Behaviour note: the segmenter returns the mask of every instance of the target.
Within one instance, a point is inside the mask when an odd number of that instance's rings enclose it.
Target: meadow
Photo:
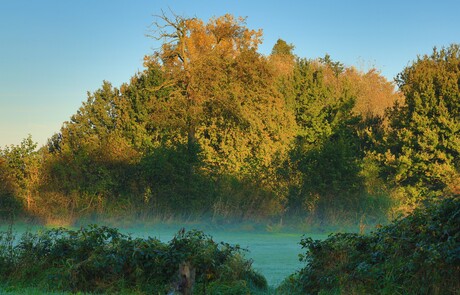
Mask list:
[[[239,245],[244,251],[245,257],[253,261],[252,265],[254,269],[262,274],[267,280],[269,286],[274,287],[278,285],[288,276],[301,268],[303,264],[299,261],[299,256],[302,252],[300,242],[303,236],[321,240],[326,238],[328,234],[320,233],[305,234],[298,231],[288,230],[266,230],[256,229],[252,226],[232,227],[224,228],[212,227],[209,230],[209,224],[201,223],[202,224],[185,225],[186,230],[196,229],[205,231],[208,234],[217,242],[223,241],[232,245]],[[171,240],[177,232],[184,227],[179,224],[149,224],[124,227],[120,227],[120,231],[133,237],[138,237],[142,238],[155,237],[163,242],[167,242]],[[13,230],[17,237],[27,232],[37,232],[52,228],[48,226],[32,225],[23,223],[13,224]],[[0,227],[0,231],[4,232],[8,230],[11,225],[3,224]]]
[[[238,245],[247,250],[245,256],[253,261],[252,265],[254,269],[264,275],[269,285],[275,287],[283,281],[288,276],[302,267],[299,257],[302,251],[300,244],[299,244],[303,234],[299,232],[274,232],[255,230],[243,230],[239,229],[223,230],[214,229],[205,231],[213,237],[215,241],[224,241],[234,245]],[[153,229],[140,228],[124,229],[124,232],[140,237],[155,236],[164,241],[169,241],[181,227],[179,226],[163,226],[154,226]],[[326,238],[327,234],[321,234],[311,233],[304,236],[322,240]],[[203,226],[197,225],[192,228],[199,229],[203,229]]]
[[[64,291],[112,294],[170,294],[172,289],[182,294],[192,294],[180,288],[184,265],[189,265],[193,294],[454,294],[458,294],[460,269],[460,199],[458,195],[418,208],[405,217],[399,218],[368,233],[357,233],[307,234],[251,229],[242,230],[234,226],[224,229],[210,228],[209,224],[187,224],[194,229],[189,230],[174,224],[137,226],[119,230],[113,227],[92,224],[73,229],[17,225],[1,228],[0,237],[0,292],[15,294],[42,294],[46,292]],[[197,228],[206,228],[207,234]]]

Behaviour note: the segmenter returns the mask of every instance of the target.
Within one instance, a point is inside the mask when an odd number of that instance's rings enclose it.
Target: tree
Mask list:
[[[77,113],[72,116],[69,122],[65,122],[61,132],[65,143],[69,145],[72,150],[76,150],[84,145],[92,146],[97,144],[98,140],[120,129],[122,122],[122,114],[120,108],[120,91],[112,86],[109,82],[104,81],[102,87],[93,93],[88,93],[87,101],[82,104]]]
[[[458,193],[460,161],[460,93],[460,47],[457,43],[446,48],[434,49],[432,54],[419,57],[409,66],[404,69],[397,77],[398,86],[405,95],[405,103],[396,105],[389,114],[390,126],[386,141],[387,147],[386,153],[380,155],[385,167],[386,177],[396,186],[404,187],[409,198],[408,202],[415,203],[427,197],[439,195],[443,191]]]
[[[298,128],[295,140],[289,159],[280,173],[284,175],[290,190],[288,207],[300,214],[299,209],[309,211],[322,219],[342,214],[358,213],[381,214],[385,212],[388,202],[382,201],[384,187],[377,179],[374,162],[366,154],[375,148],[383,137],[382,108],[377,102],[382,99],[384,105],[389,101],[393,102],[398,96],[391,84],[375,72],[362,73],[334,61],[327,54],[325,58],[315,60],[297,59],[290,83],[285,83],[283,87],[286,99],[292,102]],[[373,208],[365,207],[372,203]],[[377,88],[371,92],[372,87]]]
[[[6,159],[0,156],[0,220],[9,218],[23,209],[23,205],[20,199],[18,198],[17,193],[19,191],[18,184],[12,176],[8,163]]]
[[[145,118],[149,111],[145,111],[148,105],[145,101],[139,102],[139,95],[135,91],[136,86],[122,85],[123,91],[113,87],[110,83],[104,82],[101,88],[92,93],[88,93],[88,99],[71,118],[69,122],[64,123],[60,133],[54,135],[48,142],[48,150],[45,154],[46,163],[43,168],[44,179],[41,188],[41,193],[49,203],[53,201],[66,209],[70,215],[77,210],[82,212],[96,209],[101,210],[108,204],[127,203],[127,200],[121,200],[120,196],[132,194],[136,185],[132,185],[137,179],[135,166],[140,160],[141,154],[152,142],[148,139]],[[133,85],[148,74],[140,73],[131,80]]]
[[[393,106],[396,102],[401,103],[404,99],[402,93],[395,89],[395,84],[387,80],[381,75],[377,69],[371,69],[366,72],[359,71],[352,67],[344,69],[342,77],[343,87],[349,91],[352,95],[356,97],[353,110],[356,114],[360,115],[365,119],[379,118],[384,120],[386,111]]]
[[[146,56],[144,63],[145,70],[135,75],[131,78],[130,83],[124,84],[120,87],[122,105],[120,107],[124,117],[121,128],[124,137],[131,143],[136,150],[144,152],[157,146],[162,142],[166,141],[167,137],[171,138],[175,135],[172,131],[173,126],[169,125],[168,114],[164,111],[165,98],[169,96],[169,90],[165,88],[158,89],[164,82],[164,73],[159,65]]]
[[[337,61],[335,62],[332,60],[330,55],[328,54],[327,54],[323,57],[325,58],[319,58],[319,61],[331,69],[337,78],[342,72],[343,72],[345,67],[344,66],[342,63]]]
[[[273,84],[275,76],[266,58],[257,53],[257,48],[261,40],[261,32],[246,28],[244,18],[235,18],[229,14],[212,19],[207,23],[195,18],[185,18],[174,15],[173,20],[163,15],[158,17],[158,22],[153,23],[156,30],[155,39],[165,40],[163,46],[153,56],[162,67],[165,74],[165,81],[160,88],[167,87],[171,89],[164,105],[174,126],[179,126],[188,145],[190,151],[197,151],[196,146],[202,150],[206,162],[219,171],[242,171],[248,161],[268,165],[274,155],[282,150],[292,135],[291,129],[292,118],[285,106],[284,99]]]
[[[294,45],[290,44],[289,44],[285,41],[281,39],[278,39],[276,43],[273,47],[271,53],[271,55],[282,55],[293,56]]]
[[[294,68],[295,62],[295,56],[293,52],[294,48],[294,45],[288,43],[282,39],[278,39],[275,45],[273,46],[271,54],[269,58],[271,63],[275,70],[275,75],[280,77],[280,78],[284,79],[292,74]]]
[[[12,145],[1,150],[0,151],[0,161],[1,167],[0,176],[5,182],[1,191],[17,199],[22,203],[26,210],[30,212],[33,208],[34,202],[34,198],[39,181],[39,171],[41,163],[40,154],[36,151],[37,145],[29,135],[27,138],[23,139],[19,145]]]
[[[182,110],[179,116],[184,118],[183,127],[186,133],[189,147],[193,150],[192,146],[196,144],[196,129],[201,117],[205,101],[209,100],[206,89],[202,91],[198,86],[205,85],[221,67],[214,68],[210,67],[216,55],[223,59],[231,57],[242,49],[257,49],[261,32],[251,31],[241,26],[244,19],[235,19],[230,14],[220,18],[213,19],[206,26],[201,20],[194,18],[186,18],[174,15],[172,20],[164,14],[158,17],[159,21],[153,24],[156,30],[154,38],[164,41],[162,48],[154,54],[162,64],[167,77],[165,82],[161,87],[174,86],[169,99],[174,105],[175,110]],[[179,108],[180,103],[185,108]]]
[[[261,31],[247,29],[244,18],[238,18],[228,15],[210,19],[207,23],[195,18],[186,18],[175,15],[170,18],[163,14],[155,20],[153,37],[165,43],[152,56],[145,58],[150,64],[159,66],[164,74],[164,81],[156,90],[168,92],[157,101],[157,108],[152,113],[152,122],[161,117],[162,125],[169,125],[168,133],[172,135],[167,143],[171,148],[171,152],[182,150],[181,145],[187,145],[188,161],[180,166],[189,168],[186,178],[191,183],[182,183],[186,187],[195,187],[197,174],[214,180],[214,186],[223,193],[213,194],[219,198],[226,198],[226,202],[233,203],[229,196],[243,195],[246,200],[252,200],[257,190],[264,191],[270,186],[275,187],[273,163],[277,158],[285,156],[295,128],[294,117],[276,83],[277,73],[270,60],[256,51],[261,41]],[[242,192],[229,192],[226,188],[233,187],[232,183],[241,181],[253,187]],[[203,198],[204,192],[200,195],[197,189],[194,197],[190,193],[185,199]],[[177,174],[181,176],[184,171],[179,169]]]
[[[303,59],[299,59],[295,66],[291,92],[294,96],[294,108],[298,130],[293,147],[290,152],[286,175],[289,180],[290,189],[289,204],[290,209],[299,213],[305,210],[319,213],[321,218],[326,218],[325,211],[356,201],[356,197],[361,181],[358,175],[359,169],[359,158],[362,153],[357,136],[357,126],[360,118],[352,112],[355,98],[341,87],[341,79],[328,64]]]
[[[222,195],[216,192],[221,187],[228,188],[228,178],[236,183],[244,182],[248,189],[239,195],[247,199],[258,191],[269,191],[268,186],[275,187],[273,161],[283,156],[293,135],[294,119],[276,85],[276,72],[269,59],[256,52],[262,33],[245,27],[245,19],[227,15],[212,19],[207,23],[195,18],[186,18],[175,15],[171,18],[163,15],[156,18],[154,37],[165,42],[156,52],[144,59],[145,70],[135,75],[118,89],[106,82],[93,93],[88,93],[88,98],[69,122],[65,122],[60,132],[49,140],[44,171],[45,179],[42,192],[58,200],[72,211],[90,212],[98,204],[123,202],[164,211],[174,209],[190,211],[212,207],[213,198]],[[179,200],[187,200],[187,206],[178,206]],[[236,190],[242,187],[232,186]],[[269,193],[259,195],[275,195]]]

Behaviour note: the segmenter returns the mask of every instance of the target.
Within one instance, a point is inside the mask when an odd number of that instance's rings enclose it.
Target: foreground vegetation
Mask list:
[[[114,228],[93,226],[74,231],[62,228],[52,229],[37,233],[25,233],[18,239],[9,231],[0,234],[0,282],[14,290],[14,286],[33,287],[47,291],[94,292],[116,293],[121,292],[143,294],[164,294],[174,290],[184,292],[184,285],[181,268],[188,267],[193,274],[191,280],[197,294],[211,294],[224,293],[231,289],[231,294],[245,294],[265,291],[268,287],[265,278],[251,268],[251,261],[244,258],[243,251],[237,246],[214,242],[210,236],[198,231],[181,231],[168,243],[164,243],[154,238],[135,238],[122,234]]]
[[[388,225],[380,228],[368,235],[363,235],[348,233],[339,233],[330,235],[328,239],[322,241],[305,238],[300,242],[306,252],[302,259],[307,265],[298,272],[285,280],[279,288],[280,293],[286,292],[290,294],[460,294],[460,195],[417,209],[411,214],[405,218],[399,219]]]
[[[135,294],[164,294],[174,289],[179,290],[180,267],[185,261],[196,270],[194,294],[458,294],[460,287],[460,196],[456,196],[418,208],[408,216],[397,220],[366,235],[350,233],[331,234],[326,240],[315,240],[305,237],[299,242],[305,251],[301,259],[306,266],[289,277],[275,290],[268,288],[266,280],[251,268],[251,261],[245,259],[242,250],[237,246],[214,242],[212,238],[199,231],[181,231],[167,244],[153,238],[133,238],[108,227],[89,226],[75,231],[61,228],[53,229],[37,233],[25,233],[19,240],[9,231],[0,234],[0,284],[3,290],[24,294],[28,289],[32,295],[41,292],[85,292]]]

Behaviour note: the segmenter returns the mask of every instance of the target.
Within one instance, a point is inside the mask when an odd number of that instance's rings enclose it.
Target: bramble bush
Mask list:
[[[120,233],[116,228],[92,225],[78,230],[58,228],[36,233],[25,233],[15,242],[10,232],[0,233],[0,280],[4,283],[38,287],[45,290],[57,290],[77,292],[136,292],[136,294],[164,294],[171,290],[178,276],[178,268],[181,263],[188,262],[196,269],[196,290],[206,290],[206,286],[234,285],[244,289],[249,293],[254,288],[267,289],[267,281],[251,268],[252,261],[245,259],[239,246],[233,246],[226,243],[217,243],[209,236],[200,231],[188,231],[182,230],[167,244],[155,238],[136,238]]]
[[[288,292],[292,294],[436,294],[458,294],[460,286],[460,197],[448,197],[441,201],[430,203],[423,207],[417,209],[407,217],[396,220],[389,225],[379,228],[374,232],[368,235],[363,235],[352,233],[339,233],[330,235],[326,240],[320,241],[306,237],[302,239],[301,246],[306,250],[306,254],[301,256],[301,260],[306,263],[305,267],[285,280],[279,288],[279,292]]]

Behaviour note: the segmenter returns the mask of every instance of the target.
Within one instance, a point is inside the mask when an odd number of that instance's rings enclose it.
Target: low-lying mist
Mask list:
[[[283,226],[279,224],[274,224],[259,222],[217,222],[213,220],[173,220],[153,221],[126,219],[120,218],[116,220],[100,218],[91,218],[91,220],[79,220],[65,227],[76,229],[89,224],[105,225],[118,228],[122,233],[130,235],[134,238],[156,237],[163,242],[168,242],[181,230],[199,230],[211,236],[217,242],[224,242],[233,245],[239,245],[244,251],[246,258],[251,259],[253,268],[265,276],[269,285],[277,286],[288,276],[301,268],[302,264],[299,260],[301,249],[299,242],[304,235],[317,239],[323,239],[327,237],[327,233],[308,233],[292,226]],[[11,225],[17,237],[26,232],[36,232],[50,228],[59,227],[63,224],[50,224],[46,225],[27,222],[18,222],[11,224],[4,222],[0,227],[0,231],[6,231]]]

